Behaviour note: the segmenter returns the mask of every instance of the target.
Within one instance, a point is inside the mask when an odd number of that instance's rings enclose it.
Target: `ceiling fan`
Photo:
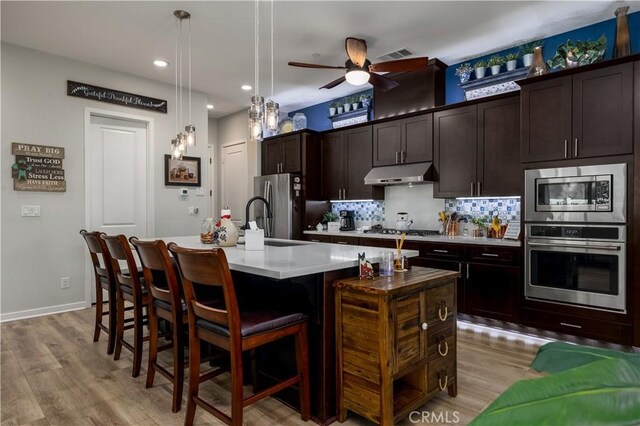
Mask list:
[[[367,50],[366,40],[350,37],[345,39],[345,49],[349,59],[346,61],[344,66],[333,66],[295,62],[288,62],[288,65],[297,67],[323,69],[342,69],[346,70],[345,75],[321,87],[320,89],[330,89],[346,81],[353,85],[362,85],[368,82],[380,90],[385,91],[398,87],[399,83],[385,76],[376,74],[375,72],[395,72],[416,71],[426,69],[428,65],[428,58],[424,57],[395,60],[373,64],[366,58]]]

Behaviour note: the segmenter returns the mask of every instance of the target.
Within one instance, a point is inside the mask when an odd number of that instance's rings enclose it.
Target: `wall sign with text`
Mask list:
[[[77,97],[99,101],[136,108],[149,110],[157,112],[167,113],[167,101],[140,95],[115,90],[67,80],[67,95]]]
[[[62,163],[65,156],[65,150],[61,147],[16,143],[12,143],[12,154],[15,155],[15,162],[12,166],[12,176],[14,180],[14,190],[19,191],[66,192],[66,187],[65,174]]]

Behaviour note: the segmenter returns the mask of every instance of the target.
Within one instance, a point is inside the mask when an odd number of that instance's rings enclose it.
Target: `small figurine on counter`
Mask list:
[[[364,251],[362,254],[358,253],[359,261],[359,279],[373,279],[374,275],[374,270],[372,265],[370,261],[366,260]]]

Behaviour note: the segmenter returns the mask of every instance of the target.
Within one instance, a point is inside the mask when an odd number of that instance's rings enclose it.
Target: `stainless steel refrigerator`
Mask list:
[[[301,186],[301,179],[299,175],[285,173],[254,177],[254,195],[263,197],[268,200],[272,211],[272,218],[268,220],[266,206],[261,201],[254,201],[253,216],[257,223],[258,227],[265,230],[265,237],[288,239],[300,238],[302,217]]]

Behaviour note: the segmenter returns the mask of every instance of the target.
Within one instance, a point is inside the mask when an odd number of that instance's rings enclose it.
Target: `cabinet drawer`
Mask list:
[[[358,245],[358,237],[338,236],[332,236],[331,235],[330,240],[331,243],[349,245]]]
[[[588,318],[572,316],[556,312],[543,311],[527,308],[522,308],[521,313],[523,325],[580,336],[618,343],[626,345],[631,345],[632,341],[632,328],[628,325]],[[563,309],[558,305],[559,309]]]
[[[431,257],[453,259],[462,258],[464,253],[464,246],[462,245],[429,244],[421,244],[420,251],[420,256],[425,257]]]
[[[427,332],[427,341],[426,345],[427,355],[427,359],[430,360],[449,356],[450,353],[455,352],[455,341],[454,329],[455,325],[452,317],[449,317],[447,321],[443,322],[439,321],[429,328]]]
[[[504,264],[506,263],[513,264],[519,264],[520,260],[520,249],[491,246],[473,246],[468,248],[468,259],[486,262],[492,262]]]
[[[450,351],[446,357],[440,357],[428,362],[427,375],[427,393],[439,390],[445,390],[454,383],[456,373],[454,352]]]
[[[454,297],[455,293],[454,289],[455,281],[451,281],[444,285],[433,288],[427,290],[426,295],[426,316],[429,326],[446,321],[448,317],[452,316],[455,310],[455,302]]]
[[[305,238],[306,241],[317,242],[329,243],[331,238],[327,235],[306,234],[304,238]]]

